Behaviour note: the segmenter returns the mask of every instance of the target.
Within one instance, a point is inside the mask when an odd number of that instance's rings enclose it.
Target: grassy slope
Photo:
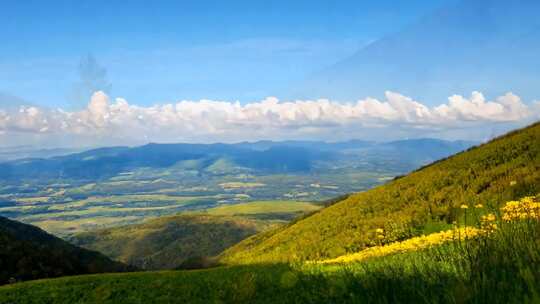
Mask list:
[[[302,214],[313,212],[319,210],[321,206],[306,202],[286,201],[258,201],[256,202],[244,203],[240,204],[224,205],[209,209],[204,212],[210,215],[229,216],[244,216],[254,218],[260,218],[277,219],[290,220]]]
[[[494,207],[505,201],[537,193],[540,189],[540,122],[527,128],[516,131],[481,146],[435,163],[389,183],[368,191],[356,194],[311,216],[279,229],[251,237],[226,251],[221,260],[229,264],[268,262],[284,262],[298,260],[329,258],[360,250],[373,244],[375,228],[383,227],[389,234],[388,241],[406,238],[426,231],[438,229],[458,218],[460,204],[474,204],[479,202]],[[509,186],[515,180],[515,185]]]
[[[197,213],[183,214],[153,219],[141,224],[124,226],[77,234],[70,240],[75,244],[90,249],[99,251],[114,259],[145,269],[172,269],[179,266],[188,259],[197,258],[213,257],[227,248],[252,235],[273,228],[298,215],[319,209],[319,206],[303,202],[270,201],[272,202],[256,202],[222,206],[209,209],[203,213]]]
[[[36,227],[0,217],[0,285],[6,283],[10,280],[23,280],[79,274],[125,271],[129,268],[124,265],[113,261],[99,253],[79,248],[51,235]]]
[[[266,264],[230,266],[198,271],[178,271],[93,275],[34,281],[0,287],[0,303],[197,303],[538,303],[540,299],[540,270],[537,266],[540,262],[540,222],[536,221],[503,226],[491,237],[451,243],[425,250],[372,259],[361,263],[332,266],[307,264],[303,265]]]
[[[177,215],[150,220],[144,223],[77,234],[70,241],[79,246],[101,252],[114,259],[145,269],[172,269],[179,266],[188,258],[203,257],[210,257],[218,254],[232,245],[260,231],[270,227],[270,223],[262,222],[239,217],[198,215]]]

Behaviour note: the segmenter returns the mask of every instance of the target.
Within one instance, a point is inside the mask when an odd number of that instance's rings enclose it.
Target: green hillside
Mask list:
[[[274,228],[284,224],[289,220],[304,213],[318,210],[320,206],[304,202],[280,201],[264,201],[221,206],[209,209],[203,212],[194,212],[148,220],[144,223],[81,233],[72,237],[70,241],[79,246],[101,252],[113,259],[144,269],[154,270],[161,269],[172,269],[178,267],[193,267],[208,263],[207,259],[217,255],[227,248],[256,233]]]
[[[463,204],[472,205],[479,203],[495,208],[502,202],[528,195],[536,194],[540,189],[540,122],[523,129],[518,130],[480,146],[425,167],[410,174],[368,191],[356,194],[313,215],[282,228],[252,237],[227,250],[222,256],[222,262],[229,264],[281,262],[330,258],[361,250],[376,243],[375,228],[383,228],[387,233],[386,242],[398,240],[424,233],[445,229],[452,221],[461,220],[459,206]]]
[[[122,274],[91,275],[25,282],[0,287],[0,304],[23,303],[239,303],[487,303],[538,303],[540,299],[540,242],[540,196],[535,198],[524,198],[519,202],[509,202],[503,210],[503,214],[466,227],[456,227],[448,232],[434,233],[423,237],[434,245],[417,247],[409,244],[424,244],[415,238],[382,246],[374,255],[373,247],[363,252],[370,252],[371,258],[359,261],[357,254],[341,258],[338,264],[321,261],[307,263],[239,265],[192,271],[147,272]],[[462,209],[462,213],[478,218],[472,210]],[[481,206],[476,206],[477,211],[490,212]],[[520,216],[526,210],[526,217]]]
[[[79,248],[51,235],[36,227],[0,217],[0,285],[10,282],[16,281],[81,274],[125,271],[131,269],[120,263],[113,261],[99,253]]]
[[[257,201],[248,203],[224,205],[205,210],[205,214],[227,216],[241,216],[260,219],[291,220],[303,214],[313,212],[321,209],[321,205],[317,205],[307,202],[285,201]]]

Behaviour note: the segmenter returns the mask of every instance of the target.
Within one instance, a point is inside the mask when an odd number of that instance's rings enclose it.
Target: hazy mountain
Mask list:
[[[334,166],[343,161],[355,161],[361,160],[376,163],[383,163],[390,160],[399,162],[405,169],[409,170],[462,150],[474,144],[470,142],[454,142],[432,139],[384,143],[353,141],[337,143],[315,142],[267,142],[232,144],[150,144],[134,148],[122,147],[101,148],[79,153],[45,159],[24,159],[0,164],[0,179],[53,178],[97,179],[111,177],[125,171],[145,167],[166,169],[182,161],[191,160],[198,160],[198,169],[202,170],[215,164],[217,160],[227,160],[227,163],[255,172],[308,172],[324,163]]]
[[[387,90],[395,91],[415,98],[428,104],[440,104],[453,94],[470,94],[474,89],[490,95],[499,94],[512,91],[528,99],[537,98],[538,71],[540,67],[540,20],[536,16],[540,8],[540,2],[536,0],[507,1],[503,0],[465,0],[441,8],[401,31],[378,40],[360,50],[350,57],[314,75],[299,87],[299,96],[306,98],[328,97],[340,99],[356,99],[368,96],[380,97]]]
[[[16,146],[14,147],[0,147],[0,162],[2,162],[20,159],[29,158],[48,158],[65,155],[71,154],[82,151],[82,149],[68,148],[37,149],[37,148],[30,146]]]

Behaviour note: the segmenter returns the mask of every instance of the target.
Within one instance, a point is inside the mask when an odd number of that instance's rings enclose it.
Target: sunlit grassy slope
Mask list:
[[[408,175],[371,190],[353,195],[313,215],[289,225],[270,232],[259,234],[244,241],[226,251],[222,257],[223,263],[232,264],[278,262],[331,258],[348,253],[355,252],[374,244],[374,230],[382,226],[388,233],[388,241],[406,238],[426,232],[445,229],[449,223],[459,219],[459,206],[463,204],[473,204],[481,202],[489,206],[496,206],[505,201],[537,193],[540,189],[540,122],[531,126],[511,133],[480,146],[425,167]]]
[[[206,213],[210,215],[235,216],[249,216],[257,218],[279,218],[280,216],[286,219],[294,218],[295,216],[319,210],[321,206],[306,202],[284,201],[259,201],[255,202],[236,204],[224,205],[206,210]]]
[[[412,240],[402,242],[404,248],[391,254],[383,250],[384,255],[358,260],[354,256],[329,263],[239,265],[194,271],[178,271],[93,275],[27,282],[0,287],[0,303],[537,303],[540,299],[540,221],[540,203],[529,200],[528,208],[516,207],[508,213],[516,215],[512,221],[502,221],[500,216],[488,221],[499,225],[493,230],[481,219],[475,228],[466,228],[476,232],[463,235],[457,229],[452,237],[443,236],[444,241],[432,242],[432,246],[411,246]],[[440,233],[434,233],[431,239],[440,239]]]
[[[211,208],[203,212],[193,212],[149,220],[144,223],[80,233],[70,238],[73,243],[83,247],[101,252],[114,259],[145,269],[172,269],[178,267],[190,266],[185,264],[191,260],[194,263],[209,263],[200,260],[210,258],[220,253],[227,248],[252,235],[284,224],[289,220],[297,216],[320,209],[321,206],[305,202],[283,201],[263,201],[220,206],[215,208]]]

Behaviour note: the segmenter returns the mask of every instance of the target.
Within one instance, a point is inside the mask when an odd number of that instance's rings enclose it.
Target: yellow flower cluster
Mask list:
[[[434,246],[440,245],[447,242],[455,240],[462,240],[476,237],[482,234],[483,230],[470,227],[456,229],[415,237],[399,242],[395,242],[387,245],[370,247],[357,253],[346,255],[334,259],[324,260],[317,263],[324,264],[347,263],[361,261],[369,258],[380,257],[400,253],[415,251],[428,248]]]
[[[494,214],[490,213],[490,214],[485,215],[480,218],[481,229],[484,231],[489,233],[495,231],[497,228],[497,224],[495,223],[496,219],[496,217]]]
[[[507,202],[505,206],[500,209],[504,212],[503,213],[502,219],[507,222],[511,221],[532,219],[540,220],[540,202],[536,201],[535,197],[526,197],[518,201],[513,201]]]
[[[396,242],[385,245],[371,247],[356,253],[342,256],[337,258],[315,262],[322,264],[336,264],[362,261],[366,259],[419,250],[443,244],[450,241],[459,240],[463,240],[477,237],[487,235],[497,230],[497,218],[495,214],[490,213],[480,217],[480,229],[469,227],[455,228],[455,229],[412,238],[400,242]],[[540,201],[534,197],[526,197],[518,201],[513,201],[507,202],[505,206],[501,208],[502,214],[502,219],[507,222],[511,221],[531,219],[540,220]],[[375,235],[379,240],[384,239],[385,231],[381,228],[375,229]],[[477,204],[473,206],[479,210],[484,207],[482,204]],[[459,207],[466,210],[469,206],[464,204]]]
[[[382,228],[378,228],[377,230],[376,228],[376,237],[380,240],[384,239],[384,230]]]

